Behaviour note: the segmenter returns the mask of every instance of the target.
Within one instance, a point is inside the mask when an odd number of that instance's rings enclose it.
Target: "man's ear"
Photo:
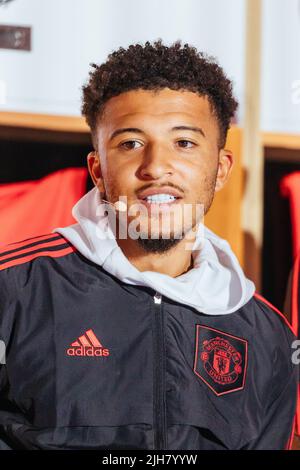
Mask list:
[[[100,159],[99,155],[97,151],[93,151],[88,154],[87,159],[87,163],[89,172],[94,184],[99,190],[100,193],[104,193],[105,191],[104,187],[102,174],[101,169]]]
[[[225,149],[221,149],[219,153],[219,159],[217,175],[216,181],[215,192],[219,191],[223,188],[227,181],[231,173],[234,161],[233,160],[233,155],[231,151]]]

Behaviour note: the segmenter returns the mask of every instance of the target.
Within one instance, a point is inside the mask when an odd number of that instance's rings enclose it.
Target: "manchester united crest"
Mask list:
[[[216,329],[201,325],[196,325],[196,343],[195,354],[194,371],[213,391],[217,396],[243,389],[246,375],[248,345],[246,340],[232,335]]]

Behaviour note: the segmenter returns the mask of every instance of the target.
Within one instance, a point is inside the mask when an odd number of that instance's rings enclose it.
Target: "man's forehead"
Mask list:
[[[104,107],[101,119],[102,124],[108,124],[112,121],[117,122],[131,119],[135,117],[140,118],[144,117],[155,118],[165,117],[169,119],[176,118],[176,115],[188,118],[195,118],[204,117],[209,118],[211,115],[211,107],[207,97],[200,96],[194,92],[171,90],[167,88],[158,91],[148,90],[132,90],[121,94],[108,100]]]

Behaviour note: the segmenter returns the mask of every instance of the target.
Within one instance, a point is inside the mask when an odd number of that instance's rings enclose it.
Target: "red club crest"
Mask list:
[[[194,371],[214,392],[217,396],[243,389],[245,380],[247,363],[247,353],[248,345],[247,341],[239,337],[202,325],[196,325],[196,343],[195,354]]]

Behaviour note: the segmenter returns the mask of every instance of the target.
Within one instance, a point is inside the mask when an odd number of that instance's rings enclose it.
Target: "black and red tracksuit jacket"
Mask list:
[[[288,448],[291,437],[296,407],[298,369],[291,359],[295,337],[284,318],[259,296],[252,297],[248,303],[232,314],[218,316],[204,314],[161,295],[150,288],[125,284],[83,256],[61,234],[53,233],[7,246],[0,253],[0,338],[6,345],[5,363],[0,366],[0,449],[161,449],[165,450],[280,449]]]

